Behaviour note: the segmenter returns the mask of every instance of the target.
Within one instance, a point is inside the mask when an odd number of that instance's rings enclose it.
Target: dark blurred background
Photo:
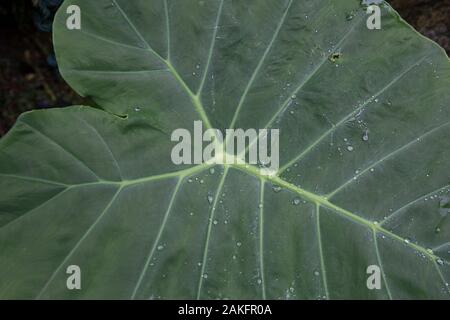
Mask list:
[[[68,87],[59,75],[52,47],[51,28],[54,13],[63,0],[0,0],[0,137],[8,131],[22,112],[33,109],[57,107],[83,103],[83,98],[80,97]],[[398,10],[402,17],[412,25],[420,32],[438,43],[450,53],[450,0],[387,0],[393,7]]]

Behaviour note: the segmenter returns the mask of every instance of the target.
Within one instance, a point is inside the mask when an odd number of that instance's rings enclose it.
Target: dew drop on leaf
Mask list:
[[[275,193],[277,193],[281,191],[281,187],[279,186],[275,186],[272,188]]]
[[[366,130],[363,135],[362,138],[362,140],[366,142],[369,141],[369,134],[368,130]]]

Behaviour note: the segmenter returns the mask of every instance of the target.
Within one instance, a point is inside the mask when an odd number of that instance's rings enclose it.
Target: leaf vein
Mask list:
[[[392,297],[389,286],[388,287],[387,279],[385,274],[383,265],[381,257],[378,246],[377,238],[377,234],[375,229],[372,229],[374,245],[377,258],[378,264],[380,268],[383,279],[384,284],[386,288],[386,291],[390,300],[392,300]]]
[[[398,75],[379,91],[374,95],[365,101],[357,108],[343,118],[336,124],[334,125],[328,130],[297,156],[295,157],[280,169],[280,174],[284,172],[288,168],[294,164],[302,159],[320,143],[327,137],[334,132],[341,126],[364,109],[367,105],[379,97],[395,84],[402,78],[410,71],[428,57],[424,57],[417,62],[407,68],[402,72]]]
[[[236,122],[245,100],[262,66],[273,46],[279,34],[281,29],[284,24],[289,11],[294,0],[290,0],[278,25],[265,51],[259,61],[249,81],[239,102],[229,127],[231,129],[233,128]]]
[[[55,270],[45,284],[36,298],[36,299],[40,299],[47,289],[58,273],[64,265],[73,255],[83,242],[90,234],[96,226],[102,219],[109,210],[116,199],[121,192],[122,188],[118,188],[111,199],[98,217],[87,230],[71,250],[61,263]]]
[[[53,145],[57,147],[65,153],[72,157],[75,160],[80,164],[89,172],[99,181],[102,180],[91,168],[74,154],[55,141],[55,140],[46,135],[42,132],[32,126],[28,123],[22,120],[20,121],[27,126],[33,131],[44,138],[44,139],[48,141]]]
[[[390,153],[386,155],[372,164],[350,179],[330,193],[330,194],[326,197],[330,199],[342,190],[356,181],[360,177],[383,162],[389,159],[394,157],[403,151],[416,144],[422,142],[422,138],[423,139],[429,136],[450,124],[450,121],[441,125],[430,130],[411,141],[401,147]]]
[[[261,179],[260,184],[260,210],[259,214],[260,214],[259,220],[260,218],[259,229],[259,239],[260,271],[261,276],[262,296],[263,300],[266,300],[266,287],[264,267],[264,196],[265,184],[265,180]]]
[[[319,256],[320,260],[320,264],[322,280],[326,297],[328,299],[330,299],[327,280],[325,264],[323,252],[322,239],[321,235],[320,220],[320,205],[316,203],[316,230],[318,245]]]
[[[155,240],[148,256],[142,269],[141,273],[133,291],[131,298],[133,300],[135,298],[150,264],[151,260],[153,257],[159,242],[164,231],[171,211],[173,206],[174,202],[184,178],[180,177],[177,183],[170,200],[168,207],[164,216]]]
[[[211,43],[209,50],[208,56],[204,71],[199,88],[196,95],[199,97],[203,89],[206,79],[207,75],[209,71],[213,53],[216,41],[217,30],[218,30],[221,15],[223,7],[224,0],[221,0],[219,6],[215,24]]]
[[[208,226],[203,255],[201,272],[200,274],[197,295],[197,300],[199,300],[201,295],[201,291],[203,286],[204,272],[205,274],[208,252],[210,239],[212,231],[212,227],[216,209],[217,203],[227,175],[228,173],[228,167],[225,167],[224,171],[219,183],[212,205],[211,211],[209,217]]]

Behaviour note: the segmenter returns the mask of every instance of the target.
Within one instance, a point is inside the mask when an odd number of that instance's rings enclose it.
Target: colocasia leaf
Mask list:
[[[442,215],[440,202],[450,195],[450,63],[442,49],[413,30],[388,5],[381,5],[381,29],[370,30],[366,23],[369,16],[359,0],[182,0],[66,0],[58,12],[54,25],[58,63],[65,80],[82,96],[88,96],[101,108],[77,107],[25,113],[12,130],[0,143],[0,298],[133,298],[330,299],[449,298],[450,219]],[[280,167],[275,175],[262,175],[257,166],[241,164],[221,165],[175,165],[171,160],[171,133],[180,127],[190,130],[199,119],[205,128],[280,129]],[[68,6],[80,7],[80,29],[67,29]],[[70,270],[81,270],[81,281],[68,284]]]

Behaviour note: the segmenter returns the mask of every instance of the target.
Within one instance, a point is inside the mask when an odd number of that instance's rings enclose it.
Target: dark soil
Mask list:
[[[4,135],[12,126],[20,114],[28,110],[41,108],[58,107],[83,103],[83,99],[70,89],[58,74],[57,68],[53,66],[51,34],[37,31],[32,18],[32,0],[9,0],[0,4],[0,136]],[[411,24],[420,32],[438,43],[450,53],[450,0],[390,0],[393,7],[399,11],[403,18]],[[13,4],[19,2],[24,4],[21,7]]]
[[[387,0],[400,14],[403,18],[417,30],[424,35],[430,38],[446,49],[448,55],[450,55],[450,0]]]

